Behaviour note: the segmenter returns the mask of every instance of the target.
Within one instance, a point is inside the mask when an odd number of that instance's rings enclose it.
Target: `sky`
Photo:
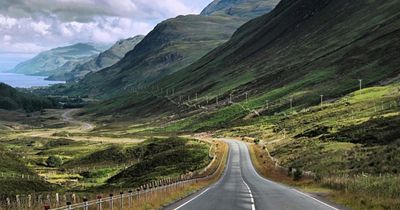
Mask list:
[[[141,34],[145,35],[154,28],[155,25],[163,20],[181,15],[200,13],[212,0],[0,0],[0,71],[13,68],[18,63],[33,57],[41,52],[55,47],[64,46],[80,42],[93,42],[111,44],[119,40]]]

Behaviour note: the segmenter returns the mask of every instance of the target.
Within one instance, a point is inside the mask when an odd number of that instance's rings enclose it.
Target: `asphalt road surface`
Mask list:
[[[222,178],[217,183],[174,204],[165,208],[166,209],[195,210],[253,210],[257,209],[268,210],[333,210],[338,208],[310,196],[294,189],[262,178],[255,170],[252,164],[246,144],[241,141],[227,141],[230,145],[230,152],[226,170]]]

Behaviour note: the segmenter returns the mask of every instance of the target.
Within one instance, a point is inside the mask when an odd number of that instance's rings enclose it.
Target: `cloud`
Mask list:
[[[159,18],[172,17],[180,14],[197,13],[201,8],[187,6],[188,2],[183,0],[117,0],[119,1],[111,0],[52,0],[50,3],[49,0],[3,0],[0,4],[0,14],[15,18],[26,18],[39,19],[44,17],[53,16],[62,21],[66,21],[89,22],[95,20],[97,16],[120,17],[140,19]],[[190,4],[197,5],[196,0]]]
[[[112,43],[118,40],[134,36],[140,34],[147,34],[155,25],[163,20],[180,15],[199,13],[211,0],[0,0],[0,54],[9,54],[14,55],[18,54],[25,58],[27,54],[32,55],[51,48],[82,42],[89,42]],[[2,58],[0,55],[0,63]]]

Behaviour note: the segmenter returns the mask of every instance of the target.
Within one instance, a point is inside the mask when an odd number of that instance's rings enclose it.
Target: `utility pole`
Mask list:
[[[266,100],[266,108],[268,111],[269,107],[269,100]]]
[[[293,106],[293,98],[290,98],[290,108],[292,112]]]
[[[245,93],[246,99],[246,104],[248,101],[248,92]]]
[[[197,101],[197,92],[196,94],[196,103]]]
[[[216,98],[216,104],[218,107],[219,103],[219,97],[218,99],[219,95],[217,95]]]
[[[323,104],[323,99],[324,95],[320,95],[321,99],[321,105],[320,105],[322,108]]]
[[[359,87],[361,91],[362,89],[362,81],[364,80],[360,79],[359,80]]]

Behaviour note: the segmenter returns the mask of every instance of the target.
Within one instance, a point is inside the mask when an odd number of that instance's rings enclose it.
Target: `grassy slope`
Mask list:
[[[246,136],[260,139],[262,144],[277,161],[281,165],[287,168],[299,168],[304,171],[312,171],[315,175],[315,185],[310,186],[306,185],[306,188],[322,187],[334,190],[331,195],[334,199],[355,209],[397,209],[400,204],[398,197],[400,191],[398,166],[400,162],[398,154],[400,146],[399,130],[400,110],[400,84],[388,85],[390,86],[368,88],[350,94],[334,102],[326,103],[322,106],[316,106],[293,112],[286,111],[287,115],[264,117],[247,122],[245,126],[240,126],[220,131],[218,135],[239,136]],[[286,177],[267,172],[267,177],[288,183]],[[262,155],[268,160],[262,160],[271,162],[266,154]],[[293,183],[297,185],[302,185],[302,183]],[[268,164],[264,167],[269,168]]]
[[[0,83],[0,109],[12,110],[23,109],[30,112],[33,111],[37,111],[46,108],[50,108],[54,106],[52,102],[52,101],[32,94],[19,92],[19,91],[3,83]]]
[[[190,171],[194,171],[206,167],[210,160],[208,154],[208,146],[201,142],[178,138],[170,138],[166,139],[153,139],[145,142],[137,148],[136,147],[133,151],[141,161],[113,177],[108,182],[112,185],[123,186],[125,187],[132,186],[136,187],[149,182],[157,180],[164,177],[178,176],[186,173]]]
[[[115,65],[111,67],[94,74],[89,75],[78,84],[56,90],[58,94],[87,95],[99,97],[108,97],[111,95],[119,94],[123,91],[133,91],[144,87],[156,81],[189,65],[208,52],[228,40],[234,31],[244,23],[250,19],[266,13],[270,11],[276,3],[276,1],[264,0],[250,1],[246,1],[236,2],[236,7],[241,9],[233,13],[210,15],[211,16],[193,15],[181,16],[161,22],[142,41],[119,62]]]
[[[358,88],[358,78],[362,78],[365,85],[373,85],[398,76],[399,72],[396,52],[399,34],[398,30],[400,22],[396,17],[400,4],[396,1],[386,1],[382,3],[378,1],[287,1],[282,2],[273,12],[251,21],[246,24],[237,31],[230,41],[208,54],[197,62],[157,83],[160,88],[156,93],[165,96],[167,91],[175,90],[175,94],[169,97],[177,101],[181,96],[186,101],[188,96],[193,100],[195,93],[198,93],[198,104],[205,105],[206,96],[215,101],[215,97],[219,94],[220,101],[229,97],[229,93],[234,93],[235,101],[243,101],[245,92],[249,92],[250,96],[249,107],[258,109],[263,107],[266,100],[272,101],[276,104],[274,110],[282,110],[290,97],[294,97],[297,106],[314,104],[319,102],[319,95],[323,94],[327,98],[339,97]],[[148,89],[137,96],[133,94],[108,101],[98,107],[99,111],[107,114],[112,112],[135,113],[136,118],[153,114],[158,115],[164,113],[179,113],[182,109],[170,103],[164,98],[156,98],[147,92],[155,92],[155,89]],[[217,118],[225,112],[230,112],[231,118],[222,119],[221,122],[240,118],[247,113],[240,108],[233,106],[217,112],[208,118],[212,117]]]
[[[76,65],[70,65],[70,64],[78,62],[86,61],[90,60],[90,56],[95,55],[103,51],[104,46],[97,46],[90,44],[79,43],[73,45],[52,49],[41,53],[33,58],[27,61],[21,63],[16,66],[13,70],[13,72],[17,73],[35,75],[39,75],[48,76],[55,73],[58,70],[70,71]],[[64,64],[68,64],[67,65],[63,67]]]
[[[190,64],[198,58],[202,56],[210,50],[227,40],[236,28],[238,28],[244,21],[243,19],[227,16],[207,17],[191,15],[189,16],[182,16],[162,22],[148,35],[144,39],[135,49],[127,54],[125,58],[113,66],[86,77],[78,84],[71,87],[66,93],[81,94],[88,94],[92,96],[105,96],[113,95],[125,89],[133,90],[148,84],[180,69]]]
[[[54,187],[40,179],[35,173],[22,162],[17,154],[11,152],[0,145],[0,181],[0,186],[1,190],[0,195],[30,191],[34,191],[38,192],[43,191],[47,191],[53,189]],[[20,177],[24,176],[25,178]]]

